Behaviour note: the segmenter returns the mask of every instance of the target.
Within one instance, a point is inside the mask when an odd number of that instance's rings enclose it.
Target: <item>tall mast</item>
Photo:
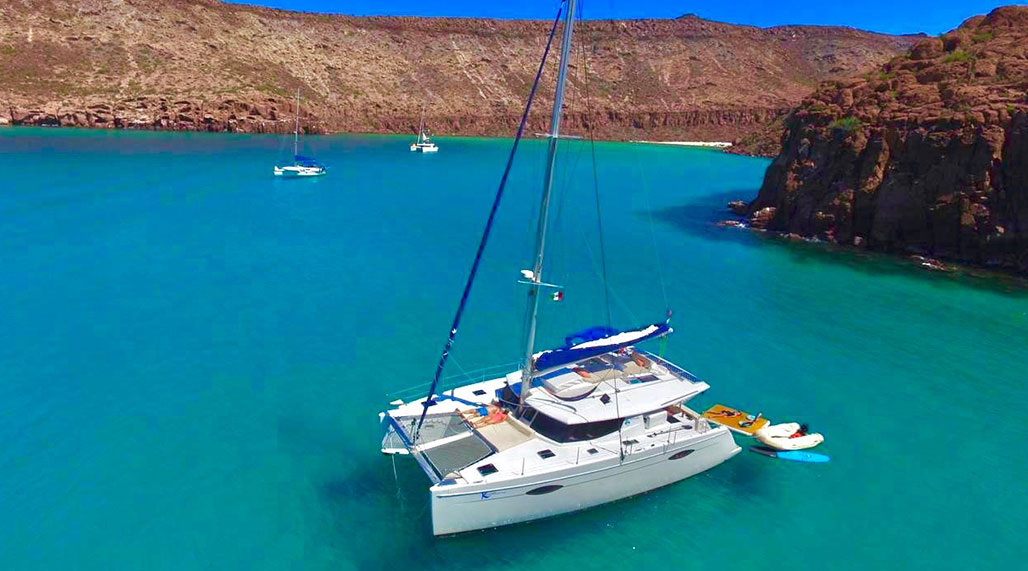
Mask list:
[[[294,135],[294,160],[298,153],[298,140],[300,112],[299,108],[300,102],[300,90],[298,87],[296,97],[296,107]]]
[[[423,104],[421,113],[421,117],[419,131],[417,142],[419,144],[423,143],[424,129],[424,118],[425,108]]]
[[[524,405],[533,371],[533,354],[545,248],[545,241],[554,173],[554,166],[558,142],[567,68],[572,38],[576,4],[576,0],[567,0],[559,69],[555,89],[554,100],[549,137],[549,141],[536,239],[535,260],[532,275],[529,279],[528,309],[526,313],[525,336],[525,359],[519,396],[519,410]]]

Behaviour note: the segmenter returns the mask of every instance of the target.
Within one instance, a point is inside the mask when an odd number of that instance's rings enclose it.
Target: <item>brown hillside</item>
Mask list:
[[[768,228],[884,250],[917,252],[974,263],[1007,267],[1028,273],[1028,7],[1001,7],[988,15],[973,18],[943,37],[922,40],[905,56],[895,58],[879,70],[860,77],[825,84],[789,117],[783,150],[768,169],[762,189],[750,208]]]
[[[308,14],[221,3],[214,0],[6,0],[0,4],[0,116],[21,123],[255,131],[287,130],[293,90],[303,89],[308,129],[406,133],[416,122],[423,103],[428,105],[428,119],[436,132],[483,135],[511,133],[543,48],[549,22],[407,18],[365,18]],[[600,135],[611,138],[731,140],[776,117],[799,102],[823,79],[848,75],[877,66],[909,47],[915,39],[873,34],[846,28],[806,27],[757,28],[716,23],[689,16],[674,20],[588,21],[579,30],[579,59],[570,79],[568,124],[574,129],[587,120],[583,103],[587,55],[594,124]],[[533,129],[544,130],[545,117],[533,117]],[[538,109],[546,109],[545,90]]]

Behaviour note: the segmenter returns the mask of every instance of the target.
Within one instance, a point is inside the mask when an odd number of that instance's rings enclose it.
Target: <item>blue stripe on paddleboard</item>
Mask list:
[[[777,458],[795,461],[814,463],[824,463],[830,460],[828,456],[811,452],[801,451],[782,451],[760,446],[751,446],[750,451],[767,456]]]
[[[776,456],[778,458],[797,461],[815,463],[822,463],[827,462],[831,459],[828,456],[820,454],[803,451],[778,451]]]

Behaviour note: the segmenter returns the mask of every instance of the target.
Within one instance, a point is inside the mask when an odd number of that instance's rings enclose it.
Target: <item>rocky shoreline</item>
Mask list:
[[[0,125],[255,133],[280,133],[293,132],[295,104],[289,100],[270,98],[257,102],[229,99],[214,102],[161,98],[135,98],[113,103],[96,101],[70,107],[57,104],[0,110]],[[593,135],[602,140],[631,141],[641,133],[671,141],[692,137],[699,141],[720,142],[774,120],[785,111],[778,109],[746,109],[696,112],[642,112],[626,114],[609,113],[601,114],[567,113],[564,129],[571,134],[583,134],[592,129]],[[307,133],[384,133],[399,134],[416,132],[420,116],[403,114],[387,117],[319,116],[301,107],[301,129]],[[432,115],[426,118],[436,135],[485,136],[510,136],[519,118],[512,114],[494,115],[444,116]],[[547,115],[533,114],[528,128],[544,132],[550,120]]]
[[[895,58],[878,70],[858,77],[825,83],[787,117],[782,150],[768,169],[757,198],[745,204],[744,213],[753,227],[854,247],[963,264],[1028,275],[1028,7],[1006,7],[972,19],[942,37],[922,40],[906,55]]]
[[[734,201],[728,204],[728,210],[737,216],[736,218],[721,220],[716,225],[722,228],[730,228],[754,231],[792,242],[821,243],[829,243],[853,249],[866,251],[864,240],[856,239],[852,245],[843,245],[833,241],[820,239],[816,236],[804,236],[797,233],[769,230],[768,225],[774,217],[775,211],[774,207],[767,207],[747,215],[747,203],[740,201]],[[932,271],[950,273],[961,271],[960,263],[954,262],[949,264],[942,260],[916,254],[910,254],[905,257],[921,268]]]
[[[10,108],[0,114],[0,124],[28,126],[193,131],[259,133],[277,133],[292,132],[294,128],[295,104],[290,101],[268,99],[260,103],[251,103],[229,99],[215,104],[163,98],[135,98],[113,104],[99,101],[69,108],[54,104],[31,108]],[[306,133],[326,133],[323,123],[312,115],[301,110],[301,122]]]
[[[738,203],[747,204],[741,201],[732,201],[727,209],[735,216],[717,222],[714,226],[727,230],[740,230],[755,233],[773,240],[817,246],[834,251],[848,251],[856,254],[863,253],[891,256],[898,263],[919,270],[936,274],[946,274],[956,277],[969,277],[984,280],[983,284],[1001,285],[1019,290],[1028,289],[1028,275],[1014,268],[1007,266],[991,266],[969,263],[965,260],[932,257],[914,253],[886,252],[865,247],[866,243],[858,240],[853,244],[843,244],[836,241],[824,240],[816,236],[806,236],[795,233],[768,229],[765,222],[773,216],[773,212],[756,213],[756,227],[749,216],[739,215],[734,205]]]

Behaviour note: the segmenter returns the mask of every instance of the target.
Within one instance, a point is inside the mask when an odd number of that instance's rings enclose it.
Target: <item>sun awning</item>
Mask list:
[[[563,347],[541,352],[535,355],[535,371],[538,373],[594,356],[621,349],[648,339],[668,334],[673,331],[668,323],[658,323],[631,331],[617,332],[615,330],[594,328],[586,331],[603,331],[604,335],[574,344],[572,342],[583,337],[578,334],[568,337],[568,343]]]

